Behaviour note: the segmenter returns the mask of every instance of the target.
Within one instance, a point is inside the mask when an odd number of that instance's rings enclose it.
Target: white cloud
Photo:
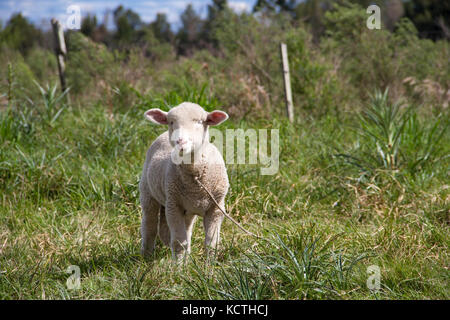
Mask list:
[[[237,2],[230,2],[228,3],[229,7],[235,11],[235,12],[240,13],[245,12],[243,11],[249,12],[250,10],[250,6],[247,2],[239,1]]]

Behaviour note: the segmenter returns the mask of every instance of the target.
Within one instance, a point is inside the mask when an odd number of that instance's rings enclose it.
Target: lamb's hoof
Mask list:
[[[142,247],[141,250],[141,256],[145,258],[146,259],[150,258],[152,255],[154,250],[153,249],[145,248]]]
[[[189,255],[185,252],[181,253],[180,253],[173,255],[172,256],[172,260],[175,265],[179,266],[183,266],[187,264],[188,256]]]

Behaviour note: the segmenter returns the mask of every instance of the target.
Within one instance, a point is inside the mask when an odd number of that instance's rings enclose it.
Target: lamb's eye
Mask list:
[[[173,125],[173,121],[172,122],[171,120],[170,125]]]

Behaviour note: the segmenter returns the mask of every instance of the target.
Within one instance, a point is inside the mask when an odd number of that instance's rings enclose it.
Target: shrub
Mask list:
[[[436,165],[447,157],[448,150],[442,149],[441,141],[447,133],[448,121],[438,116],[437,120],[424,122],[419,120],[416,110],[412,107],[403,105],[400,101],[392,103],[388,101],[388,89],[382,93],[378,91],[373,96],[370,104],[360,115],[360,127],[357,131],[358,140],[352,153],[341,155],[350,163],[360,169],[361,177],[375,178],[381,171],[391,176],[404,177],[408,176],[414,179],[420,172],[424,172],[431,177]]]
[[[286,35],[286,39],[288,50],[291,80],[294,102],[296,106],[300,106],[307,114],[320,115],[339,109],[342,98],[341,97],[342,90],[339,87],[339,81],[333,71],[333,65],[323,59],[322,54],[313,48],[311,36],[304,28],[291,29]]]
[[[81,93],[83,89],[91,87],[93,83],[97,85],[100,79],[104,79],[107,71],[116,66],[116,62],[112,53],[103,45],[94,42],[79,32],[69,32],[67,39],[68,56],[67,58],[66,73],[67,81],[73,93]]]
[[[334,4],[334,10],[325,13],[325,20],[327,28],[327,37],[322,40],[321,45],[324,53],[331,57],[337,55],[341,58],[338,73],[342,76],[348,77],[352,86],[358,88],[360,97],[365,99],[367,90],[372,91],[378,88],[385,89],[389,87],[391,96],[398,98],[405,94],[404,79],[411,77],[420,81],[427,79],[437,82],[442,88],[448,88],[450,81],[446,66],[448,65],[449,49],[448,42],[444,41],[435,43],[427,39],[419,39],[414,25],[406,18],[401,19],[395,26],[395,31],[391,32],[382,26],[381,30],[369,30],[366,26],[367,15],[362,7],[357,4],[351,4],[347,2],[341,4]]]
[[[56,59],[55,54],[51,51],[41,48],[33,48],[28,54],[25,58],[25,61],[30,68],[38,82],[42,82],[45,81],[50,82],[58,80],[57,62]]]

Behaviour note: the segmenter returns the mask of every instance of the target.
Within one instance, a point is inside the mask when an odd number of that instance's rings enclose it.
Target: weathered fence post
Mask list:
[[[59,21],[54,18],[51,21],[53,30],[55,43],[55,52],[57,60],[58,65],[58,69],[60,80],[61,86],[63,93],[66,89],[65,74],[65,59],[67,52],[64,38],[64,34],[63,29]]]
[[[287,46],[285,43],[281,43],[280,47],[281,51],[281,55],[283,75],[284,79],[285,97],[287,114],[290,122],[294,122],[294,114],[293,107],[292,92],[291,88],[289,68],[288,59]]]

